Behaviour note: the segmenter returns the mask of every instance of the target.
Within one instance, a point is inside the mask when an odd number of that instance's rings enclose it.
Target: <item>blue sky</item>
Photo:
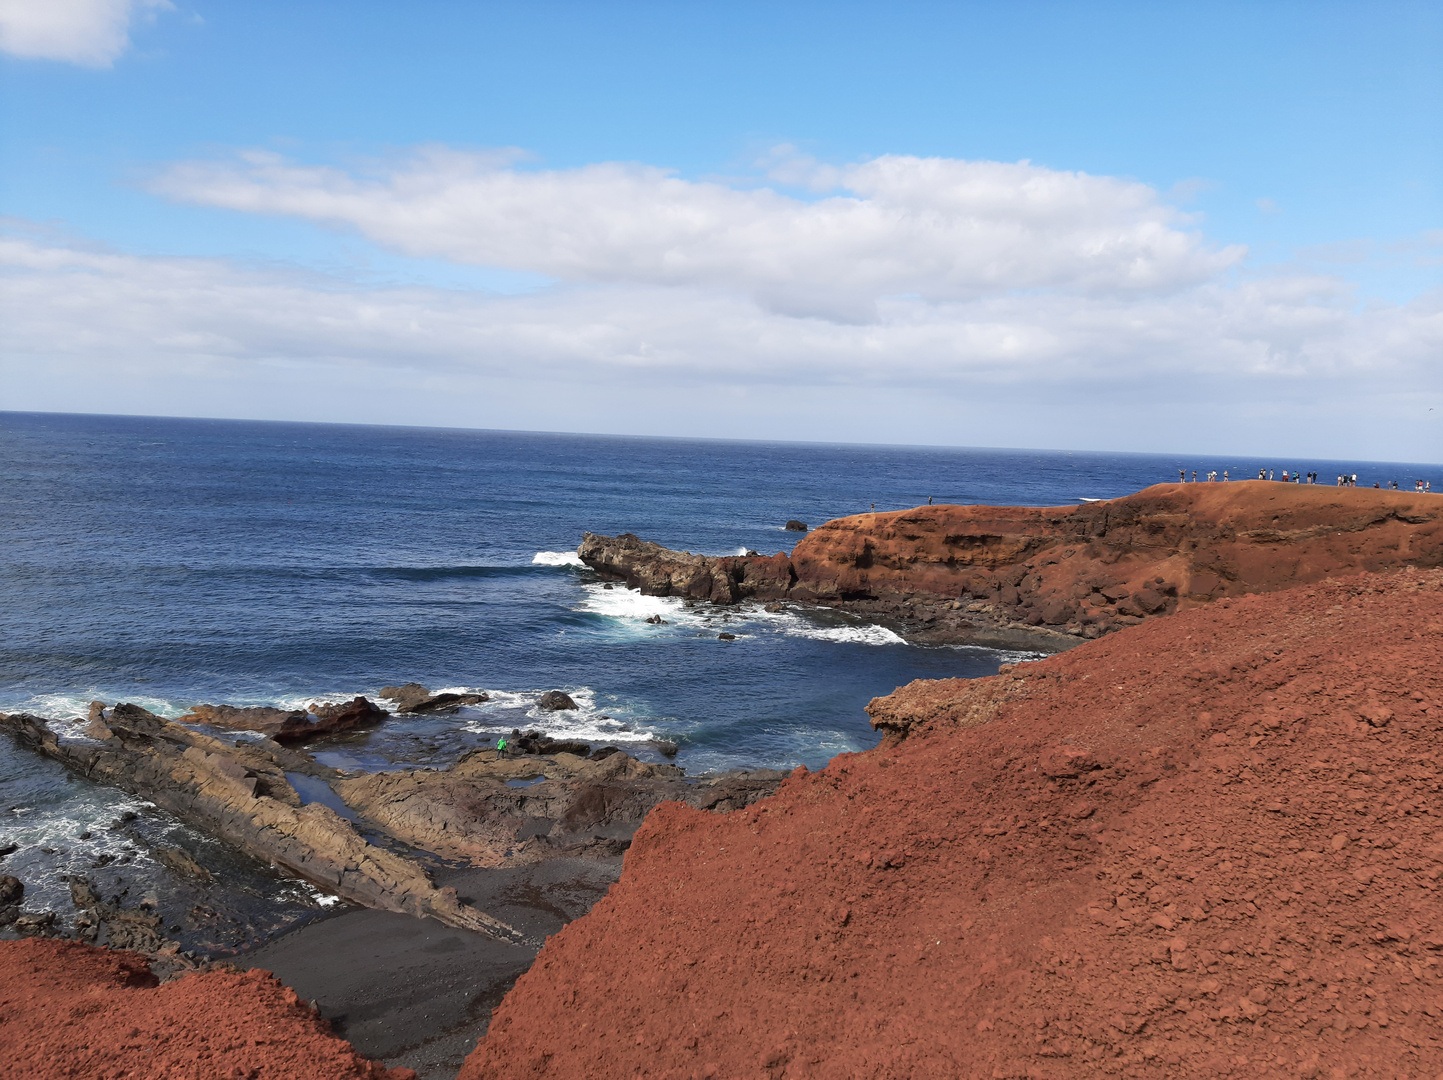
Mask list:
[[[0,407],[460,424],[496,427],[1106,449],[1256,451],[1439,461],[1443,333],[1443,9],[1439,5],[795,4],[128,3],[124,0],[0,0],[0,205],[14,249],[0,278],[8,319]]]

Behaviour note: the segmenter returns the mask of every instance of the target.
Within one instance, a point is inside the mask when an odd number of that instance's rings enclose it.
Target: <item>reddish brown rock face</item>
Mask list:
[[[140,955],[67,942],[27,940],[0,944],[0,1077],[30,1080],[53,1077],[160,1077],[175,1078],[264,1077],[268,1080],[415,1080],[410,1069],[389,1070],[360,1056],[291,991],[265,972],[191,974],[159,986]]]
[[[1443,947],[1438,804],[1443,752],[1443,572],[1402,570],[1201,605],[986,679],[912,683],[868,709],[890,737],[875,752],[840,756],[818,774],[794,773],[774,798],[722,817],[667,803],[638,832],[621,881],[592,912],[555,935],[500,1008],[462,1075],[467,1080],[531,1077],[977,1077],[1438,1075],[1443,1066],[1438,1024]],[[1251,574],[1285,565],[1221,538],[1213,548]],[[1333,549],[1320,532],[1305,573],[1322,573]],[[1355,540],[1382,533],[1405,534],[1386,522],[1356,525]]]
[[[1076,507],[1045,508],[929,506],[898,512],[856,515],[827,522],[801,539],[789,557],[707,557],[669,551],[628,535],[613,539],[586,534],[579,553],[588,564],[650,594],[683,596],[726,604],[745,599],[803,601],[852,608],[866,617],[896,620],[915,640],[966,641],[1015,647],[1024,641],[986,640],[985,634],[999,629],[1032,633],[1039,648],[1054,649],[1219,597],[1274,591],[1347,573],[1443,565],[1443,498],[1406,492],[1247,481],[1236,483],[1158,485],[1124,498]],[[951,627],[927,626],[926,612],[943,615]]]
[[[1079,616],[1086,622],[1145,617],[1220,596],[1269,591],[1321,580],[1332,574],[1389,569],[1400,565],[1443,566],[1443,498],[1400,492],[1247,481],[1229,484],[1166,484],[1114,501],[1051,509],[935,506],[884,514],[864,514],[825,523],[799,542],[790,557],[799,581],[790,593],[798,598],[967,596],[1039,613],[1048,624]]]

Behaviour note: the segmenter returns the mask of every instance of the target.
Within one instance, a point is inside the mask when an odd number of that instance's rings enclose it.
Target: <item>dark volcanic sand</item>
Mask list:
[[[416,1070],[421,1080],[451,1080],[489,1025],[491,1011],[531,963],[545,938],[590,909],[620,875],[621,859],[605,860],[556,859],[524,868],[449,871],[437,874],[438,884],[455,886],[463,899],[507,922],[528,936],[528,945],[506,944],[474,933],[395,913],[356,909],[305,926],[235,960],[240,966],[267,969],[305,1000],[315,1000],[323,1017],[363,1056]]]

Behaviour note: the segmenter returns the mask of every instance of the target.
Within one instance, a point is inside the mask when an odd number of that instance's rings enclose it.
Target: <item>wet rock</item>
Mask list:
[[[558,740],[537,731],[522,732],[514,728],[508,740],[508,750],[515,754],[542,756],[554,755],[563,753],[586,756],[592,751],[589,743],[578,741]]]
[[[183,849],[176,846],[154,848],[151,853],[155,859],[175,872],[198,881],[207,882],[211,880],[211,874]]]
[[[3,874],[0,878],[0,907],[8,906],[19,903],[24,893],[24,885],[17,877]]]
[[[20,912],[11,924],[12,929],[17,933],[23,936],[49,936],[54,932],[56,924],[56,916],[54,912],[47,911],[43,912]]]
[[[368,843],[345,819],[323,803],[303,804],[284,773],[297,770],[329,781],[340,774],[270,740],[232,746],[135,706],[122,704],[110,709],[106,722],[110,735],[103,744],[61,742],[40,717],[0,714],[0,728],[8,729],[21,744],[60,762],[91,781],[109,784],[148,800],[251,857],[267,862],[359,905],[427,917],[510,941],[518,937],[511,927],[459,901],[453,889],[436,889],[425,870],[414,861]]]
[[[734,634],[726,632],[722,632],[717,635],[718,640],[723,641],[733,641],[737,640],[737,636]]]
[[[644,763],[615,748],[604,748],[591,757],[561,752],[548,757],[499,758],[492,750],[474,751],[448,770],[399,771],[338,780],[332,785],[343,800],[369,823],[405,843],[486,867],[533,862],[559,855],[608,856],[620,850],[653,807],[663,801],[681,801],[703,809],[722,811],[743,807],[774,791],[785,774],[766,770],[689,780],[675,765]],[[513,788],[507,781],[539,778],[539,782]]]
[[[804,523],[798,520],[793,519],[787,521],[784,527],[785,531],[808,532],[808,526]]]
[[[651,740],[650,745],[668,759],[675,758],[679,751],[679,745],[669,740]]]
[[[597,761],[602,760],[614,754],[623,752],[617,747],[609,745],[593,750],[588,757],[588,760]]]
[[[409,682],[403,685],[383,687],[380,691],[380,696],[395,703],[399,712],[405,712],[413,706],[431,697],[430,691],[419,683]]]
[[[643,621],[649,624],[660,625],[665,624],[665,620],[659,615],[652,615]]]
[[[574,710],[578,709],[576,702],[567,694],[558,690],[552,690],[541,695],[536,704],[539,708],[549,711]]]
[[[301,742],[314,738],[346,731],[383,720],[389,714],[361,695],[348,702],[313,704],[306,710],[284,710],[267,707],[240,707],[204,704],[196,706],[179,720],[183,723],[195,723],[228,729],[260,732],[279,742]]]

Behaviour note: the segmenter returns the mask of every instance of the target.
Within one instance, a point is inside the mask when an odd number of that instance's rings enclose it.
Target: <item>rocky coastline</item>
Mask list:
[[[841,755],[818,773],[761,771],[689,779],[674,765],[516,732],[511,757],[476,749],[442,768],[349,774],[320,763],[302,744],[323,736],[386,723],[387,710],[363,698],[300,711],[197,707],[181,723],[127,705],[95,705],[81,738],[40,717],[0,716],[0,727],[79,776],[136,793],[244,852],[357,904],[377,948],[416,926],[427,949],[485,948],[488,961],[522,973],[489,1024],[454,1029],[463,1042],[485,1033],[462,1078],[848,1075],[1313,1076],[1389,1067],[1419,1076],[1443,1071],[1443,1041],[1434,1024],[1441,947],[1434,918],[1441,873],[1432,796],[1443,759],[1443,685],[1435,672],[1443,632],[1443,508],[1422,495],[1252,483],[1159,486],[1109,503],[1053,508],[922,507],[828,522],[805,533],[790,555],[695,557],[631,537],[585,535],[580,558],[597,573],[649,594],[729,606],[741,602],[836,607],[902,632],[911,642],[1004,646],[1058,654],[990,678],[917,682],[872,702],[867,713],[885,739],[874,752]],[[82,941],[108,942],[149,956],[96,970],[96,1043],[116,1071],[139,1066],[147,1027],[128,1041],[105,1034],[187,986],[198,1011],[180,1045],[195,1046],[218,991],[260,1024],[206,1054],[265,1076],[307,1076],[308,1052],[339,1076],[382,1076],[258,971],[242,974],[183,957],[147,911],[125,908],[71,885]],[[58,930],[1,877],[0,898],[30,939],[0,943],[0,1010],[31,1024],[74,990],[56,970],[58,951],[91,946],[44,939]],[[558,920],[484,884],[513,879],[527,896],[592,865],[597,871]],[[281,1067],[260,1048],[268,1009],[293,1014],[302,1028]],[[385,688],[395,712],[445,711],[467,704],[413,684]],[[34,1039],[12,1042],[35,1062],[80,1066]],[[73,970],[120,952],[65,953]]]
[[[789,554],[704,557],[670,550],[627,533],[615,538],[586,533],[577,554],[595,572],[649,594],[724,605],[748,601],[830,607],[885,625],[915,644],[965,644],[1055,652],[1149,619],[1226,597],[1273,591],[1348,573],[1443,565],[1443,504],[1419,493],[1245,481],[1231,484],[1159,484],[1127,497],[1072,507],[1044,508],[933,506],[840,518],[808,531]]]

